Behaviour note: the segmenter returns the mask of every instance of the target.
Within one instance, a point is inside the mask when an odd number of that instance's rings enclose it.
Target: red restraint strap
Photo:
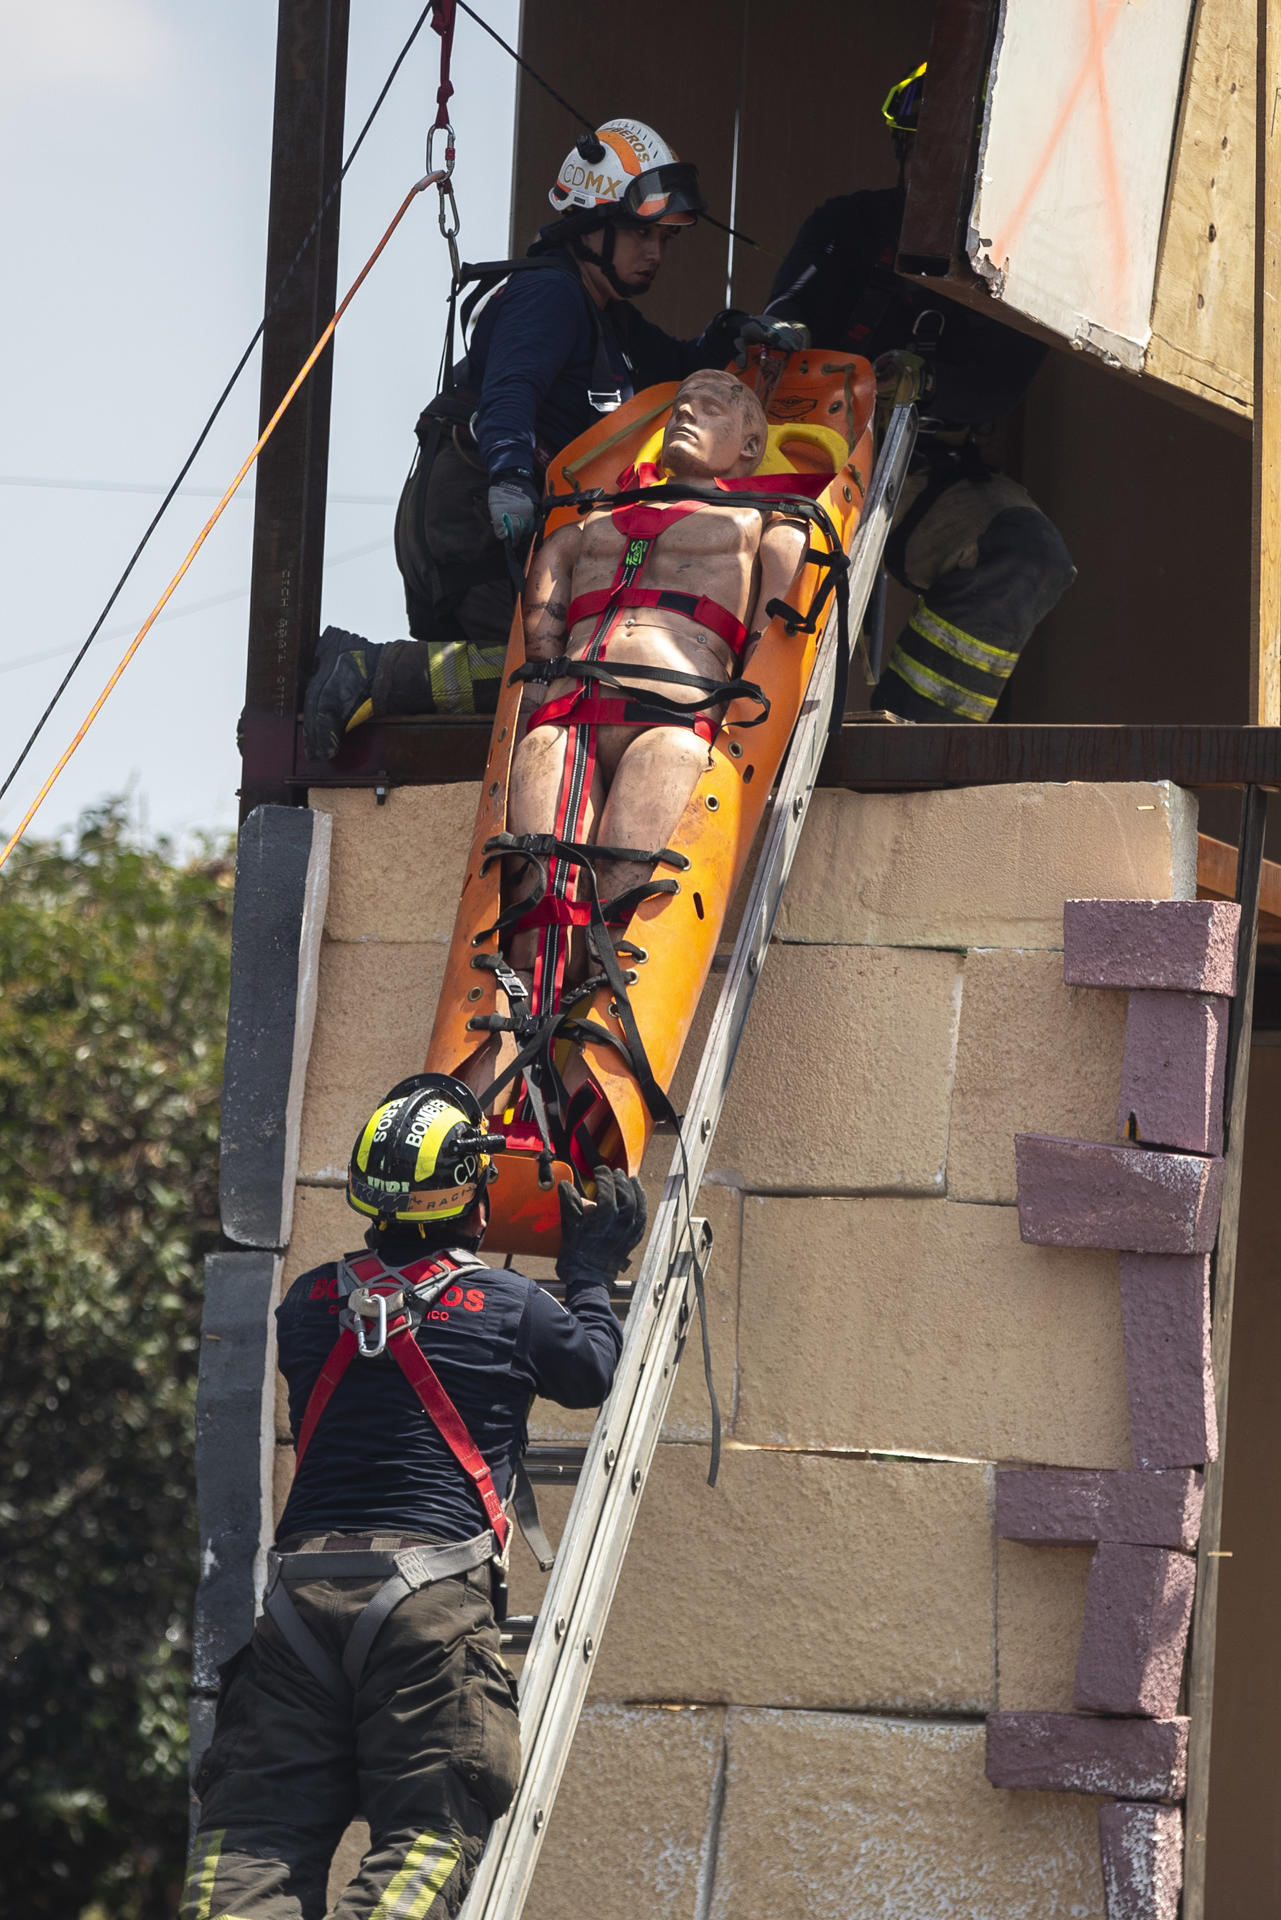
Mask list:
[[[545,895],[542,901],[525,913],[514,926],[513,932],[524,932],[551,925],[564,927],[585,926],[591,924],[592,912],[590,903],[566,900]]]
[[[485,1461],[446,1390],[410,1331],[407,1318],[401,1313],[389,1329],[389,1351],[463,1472],[473,1481],[501,1552],[505,1549],[510,1526]],[[354,1330],[347,1328],[341,1333],[313,1387],[299,1431],[296,1452],[295,1472],[300,1467],[317,1425],[359,1346]],[[412,1264],[398,1275],[391,1274],[374,1254],[349,1263],[351,1271],[365,1287],[381,1281],[396,1289],[414,1284],[434,1269],[437,1274],[449,1270],[452,1263],[429,1259]]]
[[[705,596],[697,596],[674,590],[631,586],[595,590],[576,597],[569,605],[566,624],[571,628],[581,619],[597,615],[612,605],[618,608],[665,608],[709,629],[726,642],[737,657],[744,649],[748,636],[748,629],[729,609]]]
[[[717,724],[704,714],[693,714],[688,721],[677,717],[628,715],[627,708],[633,701],[622,698],[588,698],[581,690],[544,704],[529,717],[529,732],[539,725],[555,723],[625,725],[648,728],[660,725],[671,724],[689,728],[710,745],[718,729]],[[643,702],[645,695],[638,690],[633,697],[636,702]]]
[[[795,470],[788,472],[730,478],[716,478],[713,483],[717,490],[728,493],[739,492],[768,495],[816,497],[831,485],[836,476],[834,471],[815,472]],[[649,462],[627,468],[619,477],[617,483],[620,490],[655,487],[667,484],[670,478],[657,463]],[[663,511],[662,507],[653,507],[650,511]],[[632,510],[620,507],[615,513]]]

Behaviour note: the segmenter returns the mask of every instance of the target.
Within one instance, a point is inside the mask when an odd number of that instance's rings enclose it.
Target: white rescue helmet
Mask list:
[[[548,198],[553,208],[563,215],[578,216],[574,223],[581,231],[614,218],[639,225],[690,226],[705,209],[694,164],[680,161],[665,141],[645,123],[621,118],[602,123],[593,136],[584,134],[565,158]],[[597,219],[584,221],[582,215],[595,215]]]

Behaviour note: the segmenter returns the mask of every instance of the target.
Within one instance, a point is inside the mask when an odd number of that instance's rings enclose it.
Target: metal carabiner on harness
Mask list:
[[[436,182],[439,199],[438,218],[439,230],[448,247],[453,278],[456,283],[461,273],[461,264],[457,241],[461,226],[460,215],[452,185],[452,176],[455,160],[454,131],[450,123],[443,127],[436,125],[429,130],[427,145],[427,167],[429,173],[433,172],[433,148],[436,135],[443,132],[445,136],[444,165],[441,178]]]
[[[437,171],[433,162],[433,154],[434,142],[437,134],[442,133],[446,136],[443,172],[447,181],[453,174],[455,158],[455,134],[451,123],[447,122],[442,126],[438,123],[433,125],[428,132],[426,155],[426,168],[429,173]]]
[[[399,1312],[404,1304],[403,1292],[398,1290],[389,1295],[384,1292],[375,1293],[365,1286],[354,1290],[348,1297],[348,1307],[353,1317],[358,1350],[362,1357],[377,1357],[385,1351],[388,1337],[388,1311]],[[375,1344],[370,1344],[366,1338],[365,1320],[376,1317],[378,1325]]]

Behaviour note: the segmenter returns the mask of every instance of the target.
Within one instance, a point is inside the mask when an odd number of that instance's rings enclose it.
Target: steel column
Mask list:
[[[293,786],[296,715],[320,620],[333,347],[327,349],[262,455],[257,470],[240,818],[262,802],[295,803],[306,796]],[[280,0],[279,13],[265,302],[271,302],[341,169],[350,0]],[[264,328],[259,424],[265,424],[333,313],[336,301],[340,195],[335,194],[319,230],[307,246]]]

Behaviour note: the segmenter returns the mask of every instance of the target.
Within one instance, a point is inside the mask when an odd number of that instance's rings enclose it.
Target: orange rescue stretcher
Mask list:
[[[806,692],[823,623],[808,631],[780,615],[766,628],[747,669],[770,703],[763,722],[754,703],[737,699],[730,707],[668,847],[680,860],[675,889],[642,901],[625,925],[609,929],[626,968],[629,1023],[639,1033],[654,1082],[669,1090],[733,898]],[[505,1010],[498,972],[502,863],[488,845],[506,829],[508,784],[518,735],[521,682],[511,676],[526,661],[522,614],[517,605],[466,873],[425,1068],[458,1075],[490,1040],[489,1019]],[[831,475],[816,496],[813,477],[804,490],[829,518],[844,553],[857,524],[874,458],[872,422],[876,391],[869,363],[857,357],[813,350],[790,356],[770,392],[763,361],[739,375],[756,388],[769,420],[769,446],[755,477]],[[512,1253],[555,1255],[559,1245],[558,1181],[576,1177],[566,1158],[550,1158],[530,1127],[518,1125],[511,1083],[492,1100],[488,1128],[507,1137],[509,1149],[497,1155],[486,1247]],[[598,1158],[636,1174],[656,1117],[630,1062],[617,996],[604,983],[574,1007],[574,1027],[596,1026],[616,1039],[560,1041],[561,1049],[575,1045],[612,1119],[598,1138]],[[548,475],[549,494],[617,491],[622,476],[654,459],[677,386],[672,383],[642,391],[575,440],[556,458]],[[788,603],[806,618],[831,588],[830,568],[808,560]],[[580,509],[560,507],[547,517],[550,532]],[[811,529],[810,548],[823,543]]]

